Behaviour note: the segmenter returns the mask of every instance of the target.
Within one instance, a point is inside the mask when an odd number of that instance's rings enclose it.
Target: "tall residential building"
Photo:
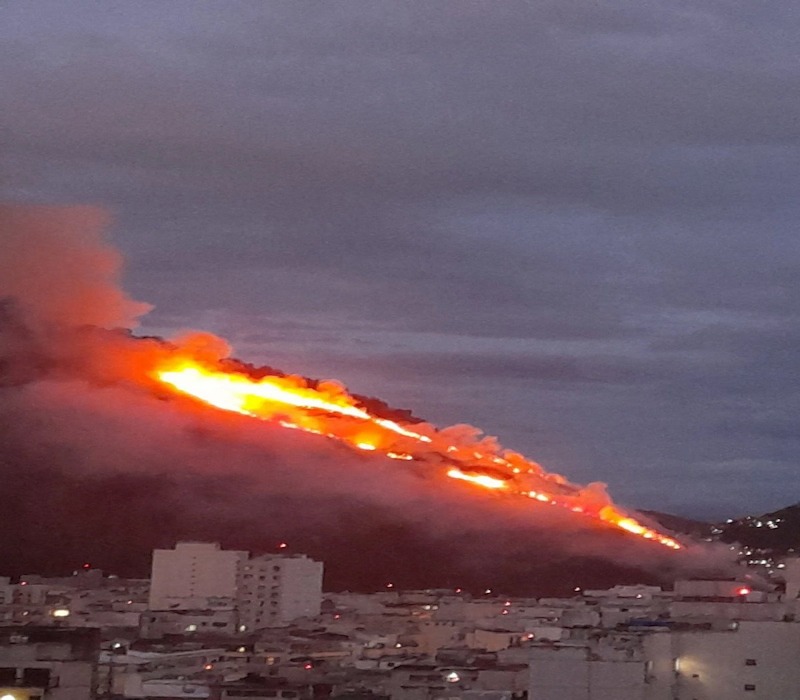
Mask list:
[[[179,631],[203,631],[225,627],[231,624],[223,615],[226,611],[235,612],[239,631],[250,631],[260,628],[284,624],[301,617],[319,616],[322,597],[323,564],[302,555],[264,555],[251,558],[246,551],[222,550],[216,543],[179,542],[173,550],[154,550],[149,607],[151,615],[146,619],[160,630],[165,623]],[[214,612],[217,616],[202,623],[188,616],[199,611]]]
[[[149,610],[196,610],[220,607],[233,607],[237,594],[237,576],[240,566],[248,557],[248,551],[223,550],[216,543],[178,542],[174,550],[158,549],[153,552],[151,583],[149,602]]]
[[[312,560],[304,555],[264,555],[250,559],[243,563],[240,573],[237,603],[240,624],[249,630],[286,623],[301,617],[314,617],[319,615],[322,596],[323,563]]]

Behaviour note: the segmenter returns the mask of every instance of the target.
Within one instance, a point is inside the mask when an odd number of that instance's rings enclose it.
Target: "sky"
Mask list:
[[[800,329],[798,202],[800,187],[800,14],[790,4],[708,0],[573,2],[303,2],[82,2],[41,0],[0,4],[0,201],[90,206],[109,215],[108,238],[125,258],[124,285],[130,296],[153,305],[136,332],[168,336],[190,327],[225,336],[239,358],[314,377],[339,379],[355,392],[379,397],[439,425],[470,423],[574,482],[604,481],[618,503],[710,518],[776,509],[797,501]]]

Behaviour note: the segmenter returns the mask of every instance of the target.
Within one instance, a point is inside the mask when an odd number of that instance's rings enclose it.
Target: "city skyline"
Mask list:
[[[14,583],[0,575],[0,695],[6,700],[86,700],[113,695],[122,698],[259,698],[355,700],[472,700],[490,693],[499,700],[589,698],[638,700],[764,698],[795,698],[798,680],[800,558],[788,555],[768,567],[741,566],[735,575],[708,579],[678,578],[663,586],[635,583],[607,588],[578,587],[559,597],[512,596],[490,587],[473,595],[462,589],[403,589],[389,582],[378,592],[322,592],[322,564],[301,555],[274,554],[254,557],[244,551],[226,550],[212,542],[176,542],[173,548],[153,550],[150,578],[126,579],[83,566],[71,576],[51,578],[33,575]]]

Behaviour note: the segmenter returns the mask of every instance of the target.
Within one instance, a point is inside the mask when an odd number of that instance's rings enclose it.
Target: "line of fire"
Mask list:
[[[320,435],[343,444],[356,451],[378,455],[394,460],[420,463],[453,479],[507,497],[530,500],[532,507],[548,505],[568,510],[578,517],[584,517],[674,550],[683,548],[676,539],[645,525],[612,503],[588,497],[584,490],[555,474],[547,473],[541,466],[514,452],[501,449],[482,449],[481,443],[453,441],[451,431],[437,429],[429,424],[394,420],[369,410],[336,382],[311,382],[299,377],[275,376],[256,376],[192,358],[174,356],[152,369],[152,379],[166,390],[190,397],[222,411],[233,412],[294,430]]]

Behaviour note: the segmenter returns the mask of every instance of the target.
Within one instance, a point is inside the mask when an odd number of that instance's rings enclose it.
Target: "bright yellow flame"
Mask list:
[[[253,379],[243,374],[214,370],[189,360],[183,360],[155,370],[156,378],[180,392],[194,397],[217,408],[275,422],[283,427],[320,435],[343,442],[359,450],[379,453],[396,460],[417,460],[437,463],[440,459],[464,465],[466,470],[453,466],[446,473],[448,477],[470,482],[484,488],[520,495],[590,517],[632,534],[676,550],[682,548],[678,542],[646,527],[609,504],[599,509],[589,504],[576,504],[576,496],[557,489],[566,482],[558,476],[548,475],[555,485],[553,494],[525,488],[525,480],[541,473],[541,467],[507,451],[504,457],[476,451],[472,445],[460,446],[444,442],[444,436],[429,427],[415,430],[391,420],[373,416],[337,385],[321,385],[312,389],[296,379],[275,376]],[[507,480],[475,472],[469,468],[492,464],[508,473]]]
[[[603,521],[633,534],[649,540],[654,540],[667,547],[677,550],[682,548],[680,544],[675,540],[661,534],[642,525],[632,518],[622,515],[613,506],[609,505],[602,508],[598,513],[598,517]]]
[[[233,374],[219,374],[203,371],[195,367],[185,367],[179,370],[159,372],[159,379],[186,393],[191,394],[219,408],[249,414],[262,402],[271,402],[308,409],[316,409],[347,416],[364,419],[371,419],[370,415],[365,411],[350,405],[335,403],[320,398],[314,390],[300,387],[291,389],[282,386],[271,378],[264,379],[255,382],[244,376]]]
[[[507,488],[507,483],[503,480],[491,477],[487,475],[473,474],[465,473],[456,468],[452,468],[446,473],[449,477],[474,483],[489,489],[502,489]]]

